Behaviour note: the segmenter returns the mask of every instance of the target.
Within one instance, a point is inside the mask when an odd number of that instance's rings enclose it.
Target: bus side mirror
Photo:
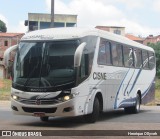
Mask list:
[[[79,67],[81,63],[81,59],[82,57],[83,51],[86,45],[86,42],[84,42],[80,44],[76,50],[74,57],[74,67]]]
[[[6,72],[5,74],[5,78],[10,78],[12,70],[13,62],[12,60],[11,62],[11,53],[12,51],[16,51],[18,47],[18,43],[17,45],[12,46],[7,49],[4,53],[4,57],[3,61]]]

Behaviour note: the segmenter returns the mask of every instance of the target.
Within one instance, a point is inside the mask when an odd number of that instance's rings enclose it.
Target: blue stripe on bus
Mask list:
[[[124,97],[126,93],[126,91],[131,81],[134,74],[134,73],[133,73],[126,87],[124,93]],[[135,72],[135,68],[134,71]]]
[[[131,105],[127,105],[127,104],[124,106],[125,103],[129,102],[130,100],[132,104],[135,100],[136,102],[135,98],[130,98],[125,100],[124,100],[119,104],[118,108],[124,107],[126,106],[126,107]],[[142,93],[142,98],[144,98],[144,97],[148,92],[150,88],[151,88],[153,83],[155,80],[155,78],[154,78],[151,83],[150,86],[145,90],[147,91],[144,91],[143,95]],[[134,101],[133,102],[133,100],[134,100]]]
[[[130,70],[131,69],[129,69],[126,74],[122,81],[118,90],[117,93],[115,100],[114,109],[118,108],[117,107],[116,104],[117,106],[117,98],[119,94],[119,92],[124,81],[127,75]]]
[[[137,75],[131,88],[129,92],[129,94],[130,94],[134,87],[137,81],[140,74],[142,70],[143,69],[140,69]]]
[[[144,91],[143,95],[142,93],[142,98],[147,94],[149,89],[151,88],[154,81],[155,81],[155,76],[150,85],[146,90],[147,91]]]

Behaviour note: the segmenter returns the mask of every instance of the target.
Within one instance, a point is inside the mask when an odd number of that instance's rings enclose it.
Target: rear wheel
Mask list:
[[[46,117],[40,117],[40,120],[45,122],[48,121],[49,117],[45,116]]]
[[[125,112],[127,113],[131,113],[135,114],[140,112],[140,95],[138,94],[137,93],[135,106],[124,108]]]
[[[93,112],[91,114],[85,115],[84,116],[85,121],[89,123],[93,123],[97,121],[95,120],[97,120],[99,116],[100,106],[99,101],[97,97],[96,96],[93,104]]]

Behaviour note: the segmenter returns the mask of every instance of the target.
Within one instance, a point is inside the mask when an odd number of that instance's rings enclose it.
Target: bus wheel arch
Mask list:
[[[97,118],[98,120],[99,114],[102,110],[103,112],[103,98],[101,93],[99,92],[98,91],[95,95],[93,101],[94,99],[92,107],[92,113],[85,115],[84,116],[85,121],[89,123],[93,123],[96,122]]]
[[[103,97],[101,92],[97,92],[97,93],[95,97],[97,97],[99,101],[100,112],[104,111],[103,110]]]

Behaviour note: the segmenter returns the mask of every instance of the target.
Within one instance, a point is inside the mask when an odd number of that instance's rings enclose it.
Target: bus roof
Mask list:
[[[70,27],[66,28],[55,28],[45,29],[34,31],[28,33],[22,37],[21,41],[38,41],[49,40],[47,41],[56,40],[61,40],[74,39],[92,35],[102,37],[108,39],[108,40],[117,42],[122,44],[129,45],[135,47],[152,51],[154,51],[153,49],[149,47],[131,40],[123,36],[114,34],[109,32],[94,28],[83,28],[73,27]]]

